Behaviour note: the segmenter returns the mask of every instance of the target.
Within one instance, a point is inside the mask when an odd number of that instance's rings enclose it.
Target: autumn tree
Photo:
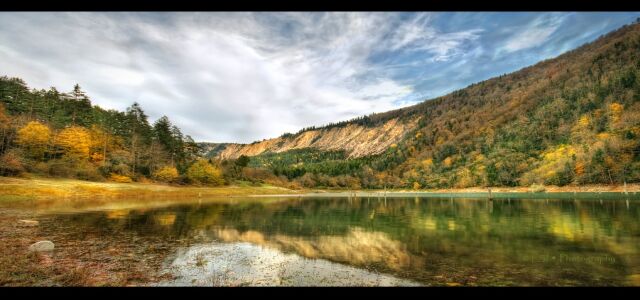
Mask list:
[[[90,160],[95,163],[103,165],[106,163],[107,154],[110,153],[106,150],[111,146],[110,142],[115,140],[104,130],[97,125],[93,124],[88,130],[89,134],[90,147],[89,148],[90,156]]]
[[[56,135],[55,140],[55,146],[59,148],[60,152],[66,157],[78,160],[87,159],[89,158],[90,150],[92,143],[90,131],[85,128],[77,126],[73,126],[66,128]]]
[[[172,182],[176,180],[179,176],[178,172],[176,168],[171,166],[164,166],[153,173],[153,176],[156,180],[164,182]],[[196,174],[191,174],[194,175]]]
[[[211,164],[206,160],[200,159],[190,166],[187,171],[186,175],[189,180],[195,183],[201,184],[212,185],[220,185],[224,184],[221,171],[216,167]]]
[[[4,153],[8,143],[11,129],[11,121],[10,117],[6,114],[6,111],[3,104],[1,102],[0,105],[0,154]]]
[[[20,157],[15,151],[12,150],[0,155],[0,176],[12,176],[17,175],[24,171],[24,167]]]
[[[43,160],[45,152],[49,143],[51,136],[51,132],[49,127],[37,121],[31,121],[19,130],[17,136],[17,143],[25,149],[29,156],[35,159]]]

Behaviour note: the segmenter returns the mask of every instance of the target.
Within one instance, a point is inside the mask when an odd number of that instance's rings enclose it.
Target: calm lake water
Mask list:
[[[237,198],[221,201],[198,200],[168,204],[146,205],[140,204],[93,207],[68,206],[43,209],[39,211],[43,224],[52,230],[66,230],[69,238],[83,239],[85,235],[102,236],[107,239],[124,234],[137,237],[153,237],[157,240],[182,240],[184,245],[171,250],[171,254],[165,258],[165,269],[176,277],[159,285],[483,285],[567,286],[587,285],[640,285],[640,202],[636,199],[517,199],[407,198],[283,198]]]

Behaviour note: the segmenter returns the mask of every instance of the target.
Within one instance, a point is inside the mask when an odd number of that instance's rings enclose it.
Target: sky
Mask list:
[[[633,21],[640,16],[640,12],[575,13],[567,12],[455,13],[323,12],[179,12],[0,12],[0,76],[19,77],[36,89],[55,87],[60,91],[71,91],[76,82],[86,91],[93,103],[107,109],[124,110],[134,102],[138,102],[153,121],[165,115],[186,134],[190,135],[197,141],[246,143],[296,132],[304,127],[320,125],[407,106],[451,92],[473,83],[518,70],[542,60],[555,57]]]

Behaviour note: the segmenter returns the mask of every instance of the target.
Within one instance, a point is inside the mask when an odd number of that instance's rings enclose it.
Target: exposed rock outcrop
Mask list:
[[[254,156],[268,151],[277,153],[295,149],[312,148],[329,151],[344,150],[349,158],[354,158],[383,153],[391,145],[400,141],[406,133],[416,127],[420,117],[416,116],[408,119],[392,118],[377,126],[365,126],[353,123],[340,127],[321,128],[307,131],[287,137],[279,137],[249,144],[226,144],[225,148],[217,153],[216,157],[224,159],[235,159],[241,155]]]

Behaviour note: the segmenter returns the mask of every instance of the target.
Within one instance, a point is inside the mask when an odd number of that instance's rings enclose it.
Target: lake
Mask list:
[[[114,251],[113,255],[99,258],[106,261],[123,257],[117,249],[131,247],[129,255],[162,262],[162,272],[170,275],[149,285],[213,285],[234,286],[289,285],[440,286],[613,286],[640,285],[640,201],[622,196],[602,199],[511,199],[396,197],[275,197],[141,202],[137,201],[100,202],[96,204],[68,201],[36,205],[22,204],[24,210],[32,210],[39,223],[39,236],[51,239],[59,252],[72,241],[93,241]]]

